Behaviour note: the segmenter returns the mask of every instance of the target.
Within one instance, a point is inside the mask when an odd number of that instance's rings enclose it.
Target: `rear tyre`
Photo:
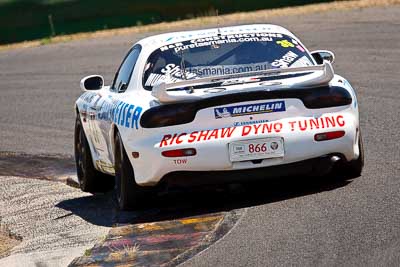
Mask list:
[[[360,130],[359,138],[359,142],[358,147],[359,151],[359,155],[358,159],[350,161],[345,168],[348,174],[352,176],[353,177],[357,177],[361,176],[362,171],[364,166],[364,149],[362,137],[361,132]]]
[[[75,153],[75,160],[79,184],[82,191],[91,193],[111,191],[114,186],[114,182],[112,177],[108,175],[102,173],[98,171],[94,167],[89,145],[81,123],[80,117],[78,116],[75,123],[74,147]]]
[[[115,140],[115,180],[116,184],[115,188],[118,205],[120,210],[130,210],[141,206],[145,191],[149,191],[148,189],[140,186],[136,184],[135,178],[134,171],[124,148],[120,134],[117,132]]]
[[[359,157],[356,159],[349,162],[343,162],[339,163],[337,167],[335,168],[336,172],[335,173],[339,179],[343,179],[354,178],[361,176],[364,164],[364,150],[362,136],[360,131],[358,147],[359,151]]]

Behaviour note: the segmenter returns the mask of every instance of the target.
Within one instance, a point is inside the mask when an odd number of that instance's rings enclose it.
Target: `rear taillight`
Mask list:
[[[162,156],[167,157],[180,157],[195,156],[197,152],[196,151],[194,148],[187,148],[185,149],[180,149],[170,150],[162,151]]]
[[[308,94],[300,98],[306,107],[310,109],[324,108],[348,105],[352,103],[352,98],[350,94],[347,90],[341,87],[334,86],[328,87],[316,88]]]
[[[176,125],[188,123],[194,120],[197,110],[195,104],[187,103],[181,104],[173,104],[157,106],[150,109],[145,112],[141,117],[140,123],[142,127],[147,128],[155,128]]]
[[[345,135],[345,131],[334,131],[330,132],[320,133],[314,135],[314,140],[317,141],[323,141],[335,139],[343,137]]]

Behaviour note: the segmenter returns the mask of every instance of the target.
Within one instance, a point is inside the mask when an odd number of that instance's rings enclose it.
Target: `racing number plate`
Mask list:
[[[284,143],[283,138],[277,137],[269,138],[248,140],[244,141],[233,142],[229,144],[229,149],[230,159],[232,162],[252,160],[272,158],[283,157],[284,155]]]

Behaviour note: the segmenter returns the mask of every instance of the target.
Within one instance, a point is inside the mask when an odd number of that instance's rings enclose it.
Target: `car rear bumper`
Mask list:
[[[251,169],[224,171],[179,171],[168,173],[162,178],[160,182],[172,186],[191,186],[215,184],[221,184],[239,182],[245,182],[257,180],[262,180],[270,178],[298,175],[321,176],[329,173],[336,162],[344,159],[343,155],[339,154],[330,154],[315,158],[292,163],[259,168]]]

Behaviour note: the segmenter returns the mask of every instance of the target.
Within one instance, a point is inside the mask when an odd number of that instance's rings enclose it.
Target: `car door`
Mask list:
[[[97,147],[99,158],[98,167],[104,171],[109,173],[113,173],[113,164],[114,158],[111,143],[112,125],[114,122],[113,114],[116,107],[123,99],[130,83],[133,71],[136,65],[137,60],[141,50],[141,45],[136,45],[131,48],[122,62],[116,73],[112,84],[109,89],[106,89],[100,93],[101,97],[96,103],[95,107],[97,114],[95,124],[96,122],[95,128],[100,134],[97,138],[102,139],[97,142],[98,147]]]

